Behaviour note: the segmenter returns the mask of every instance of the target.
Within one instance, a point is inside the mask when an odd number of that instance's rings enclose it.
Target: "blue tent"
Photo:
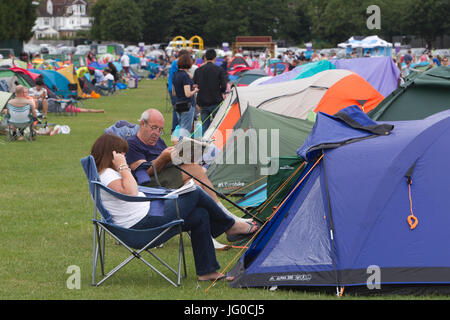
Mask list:
[[[70,83],[68,79],[60,73],[56,71],[52,70],[47,70],[29,69],[29,71],[43,75],[43,79],[46,86],[57,94],[59,94],[67,98],[72,92],[67,90]]]
[[[297,153],[308,161],[308,166],[287,199],[274,216],[265,226],[231,272],[237,278],[231,283],[231,287],[292,286],[347,288],[366,288],[367,283],[375,279],[374,285],[417,288],[417,286],[450,288],[450,239],[448,235],[450,199],[450,173],[448,161],[450,157],[450,109],[421,120],[384,123],[373,122],[357,108],[349,107],[334,116],[319,113],[311,134]],[[380,277],[370,278],[374,269],[379,271]]]
[[[96,61],[92,62],[88,65],[88,67],[93,68],[100,70],[104,70],[107,66],[107,64],[103,64]]]
[[[264,184],[253,190],[237,201],[235,202],[238,204],[242,207],[256,207],[265,202],[267,198],[267,183],[264,183]]]

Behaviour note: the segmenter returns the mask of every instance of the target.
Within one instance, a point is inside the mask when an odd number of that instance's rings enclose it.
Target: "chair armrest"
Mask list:
[[[131,229],[122,227],[115,224],[95,219],[92,219],[93,222],[100,223],[104,225],[108,225],[112,226],[117,229],[127,230],[131,230],[134,232],[139,233],[143,233],[160,229],[164,229],[173,226],[184,223],[184,220],[182,219],[173,220],[163,225],[151,228],[145,229]]]
[[[132,196],[127,195],[117,192],[106,186],[102,183],[98,181],[91,181],[91,183],[92,183],[99,186],[99,187],[115,197],[121,200],[131,202],[144,202],[154,200],[169,200],[178,198],[178,195],[174,195],[168,197],[166,193],[160,193],[156,194],[152,193],[146,193],[145,191],[141,191],[146,194],[146,197]],[[154,188],[147,188],[152,190],[149,191],[154,191]]]

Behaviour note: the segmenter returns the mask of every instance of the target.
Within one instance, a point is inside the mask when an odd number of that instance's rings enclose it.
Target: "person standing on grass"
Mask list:
[[[193,64],[193,60],[189,54],[185,54],[180,56],[177,63],[178,69],[173,76],[173,81],[172,92],[175,97],[176,107],[178,103],[187,103],[185,109],[181,110],[176,110],[178,121],[180,125],[179,134],[180,137],[189,137],[192,132],[196,104],[195,99],[195,94],[199,91],[198,87],[194,83],[189,72]]]
[[[216,58],[216,51],[213,49],[207,49],[205,56],[206,60],[204,64],[195,71],[193,81],[198,87],[197,104],[200,108],[200,112],[202,123],[202,130],[203,135],[209,127],[212,119],[216,112],[218,105],[224,100],[227,87],[227,75],[223,68],[220,67],[215,64]]]
[[[169,71],[168,76],[167,88],[169,93],[173,110],[172,117],[172,122],[171,133],[173,133],[179,123],[178,122],[178,118],[177,114],[175,110],[175,104],[176,100],[174,95],[173,94],[173,76],[176,71],[178,71],[178,58],[185,54],[189,54],[188,50],[183,49],[178,52],[178,57],[172,61]]]
[[[129,74],[130,63],[130,59],[127,54],[126,54],[122,52],[121,54],[120,61],[121,65],[122,63],[122,71],[124,76],[129,77],[130,73]]]

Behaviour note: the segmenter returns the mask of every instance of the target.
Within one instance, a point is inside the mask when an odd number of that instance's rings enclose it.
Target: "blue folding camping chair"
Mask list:
[[[89,189],[94,202],[94,217],[92,221],[94,226],[93,253],[93,264],[92,285],[96,287],[100,285],[132,260],[136,258],[141,261],[174,286],[177,287],[181,284],[181,267],[184,266],[184,273],[183,278],[186,277],[186,266],[182,233],[182,225],[184,221],[180,217],[177,201],[178,195],[168,195],[170,190],[158,188],[139,187],[139,191],[142,191],[147,197],[137,197],[125,195],[117,192],[104,185],[100,181],[94,158],[89,156],[81,159],[81,163],[89,182]],[[175,201],[175,205],[177,212],[177,219],[159,227],[141,230],[129,229],[118,226],[113,223],[111,215],[103,206],[100,191],[103,190],[117,198],[124,201],[135,202],[152,201],[152,213],[154,208],[161,212],[164,208],[164,201]],[[128,258],[114,268],[105,276],[104,268],[105,258],[105,239],[106,233],[113,237],[117,242],[125,247],[131,254]],[[178,249],[178,269],[174,270],[170,265],[150,250],[158,247],[173,237],[179,234]],[[166,275],[142,257],[143,251],[147,252],[174,274],[177,278],[176,282],[173,281]],[[103,278],[96,283],[96,273],[98,260],[100,260],[100,265]],[[101,219],[99,220],[98,213],[100,213]]]

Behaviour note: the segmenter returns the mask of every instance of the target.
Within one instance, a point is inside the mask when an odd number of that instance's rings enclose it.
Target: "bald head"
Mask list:
[[[149,109],[144,111],[139,120],[140,122],[140,128],[138,134],[138,138],[145,143],[149,145],[155,145],[161,134],[164,127],[164,118],[162,114],[159,110],[153,109]]]
[[[15,96],[18,97],[23,97],[24,95],[24,86],[20,85],[18,85],[17,87],[16,85],[15,92]]]
[[[153,120],[158,121],[162,121],[164,124],[164,118],[162,114],[159,110],[151,108],[143,112],[140,119],[139,120],[141,123],[141,125],[143,120],[146,124],[147,123],[150,121],[150,118],[152,122]]]

